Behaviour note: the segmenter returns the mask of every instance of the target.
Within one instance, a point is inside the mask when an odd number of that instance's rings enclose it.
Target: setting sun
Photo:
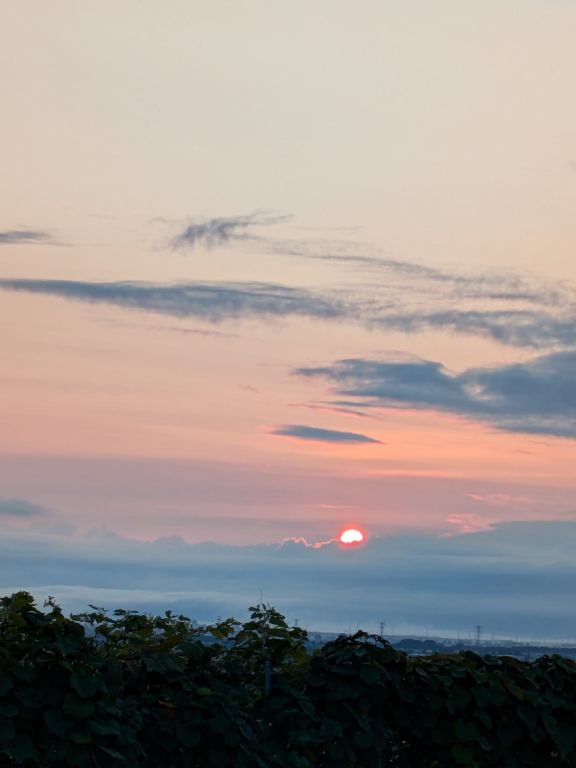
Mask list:
[[[364,536],[362,532],[356,529],[347,529],[341,534],[340,538],[340,542],[344,544],[354,544],[362,542],[364,540]]]

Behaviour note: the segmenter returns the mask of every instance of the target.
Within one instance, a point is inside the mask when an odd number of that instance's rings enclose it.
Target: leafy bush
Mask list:
[[[544,657],[533,663],[469,653],[410,658],[379,638],[360,633],[337,640],[310,654],[306,649],[306,632],[287,625],[284,617],[269,605],[254,606],[250,620],[242,625],[232,619],[199,629],[183,616],[152,617],[121,609],[110,614],[91,605],[92,612],[66,618],[52,599],[39,611],[29,593],[22,592],[0,599],[0,768],[201,768],[378,768],[521,767],[576,766],[576,663],[560,657]]]

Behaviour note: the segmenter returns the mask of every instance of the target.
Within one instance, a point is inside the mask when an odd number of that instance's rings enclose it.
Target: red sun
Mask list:
[[[346,545],[357,544],[361,543],[364,539],[364,535],[359,529],[347,529],[341,534],[340,538],[340,542]]]

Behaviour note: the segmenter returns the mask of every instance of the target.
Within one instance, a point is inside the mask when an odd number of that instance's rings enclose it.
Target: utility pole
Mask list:
[[[481,625],[476,625],[475,636],[475,645],[478,646],[481,644],[481,639],[482,629]]]
[[[384,635],[385,621],[380,621],[380,637],[383,637]]]

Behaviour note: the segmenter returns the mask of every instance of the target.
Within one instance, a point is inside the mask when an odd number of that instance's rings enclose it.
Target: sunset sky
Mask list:
[[[492,632],[543,637],[576,636],[572,595],[576,587],[576,104],[574,94],[576,7],[566,0],[194,0],[98,2],[24,0],[5,4],[0,32],[1,125],[0,290],[0,589],[52,594],[73,609],[90,602],[163,610],[174,605],[204,620],[245,609],[263,593],[278,609],[318,629],[363,626],[373,631],[382,619],[399,631],[467,631],[479,623]],[[348,525],[365,531],[366,545],[347,551],[332,540]]]

